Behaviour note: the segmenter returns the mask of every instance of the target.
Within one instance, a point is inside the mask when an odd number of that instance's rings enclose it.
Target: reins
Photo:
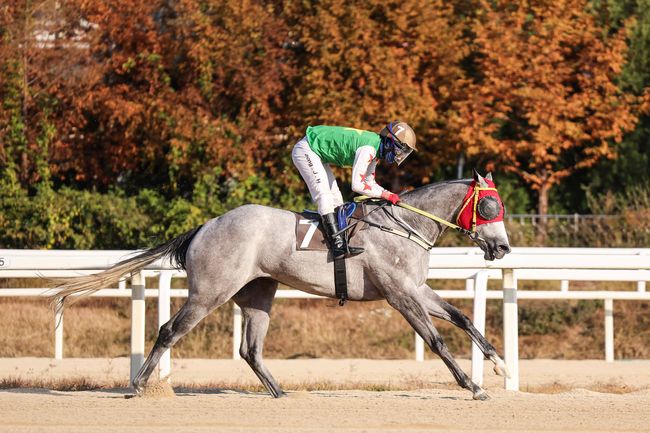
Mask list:
[[[397,205],[398,206],[416,213],[439,223],[447,226],[462,233],[471,237],[476,233],[466,229],[465,229],[455,224],[445,220],[425,211],[402,202],[398,202]]]
[[[406,230],[404,231],[363,219],[359,221],[363,221],[370,226],[380,229],[382,231],[409,239],[428,251],[435,245],[408,225],[407,223],[400,219],[390,212],[383,206],[389,203],[385,203],[381,208],[384,210],[385,214],[403,228]]]
[[[371,226],[378,228],[383,231],[403,237],[413,241],[428,251],[433,248],[434,244],[428,240],[405,222],[392,213],[387,211],[385,207],[389,202],[382,200],[375,199],[362,195],[354,198],[354,202],[377,201],[383,202],[358,221],[342,230],[344,231],[362,221]],[[476,231],[470,231],[423,210],[399,201],[396,205],[410,211],[429,219],[451,228],[467,236],[473,241],[482,240]],[[405,229],[404,231],[365,220],[364,217],[381,208],[394,221]]]

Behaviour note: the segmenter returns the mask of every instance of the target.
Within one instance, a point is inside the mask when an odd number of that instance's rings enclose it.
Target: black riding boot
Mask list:
[[[327,235],[329,239],[333,255],[334,258],[338,258],[348,255],[352,256],[364,252],[364,248],[352,247],[348,246],[345,239],[344,233],[341,233],[334,235],[338,230],[337,218],[334,212],[321,216],[325,229]]]

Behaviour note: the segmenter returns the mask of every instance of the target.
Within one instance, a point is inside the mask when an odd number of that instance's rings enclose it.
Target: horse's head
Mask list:
[[[474,179],[464,199],[457,218],[457,225],[473,233],[472,239],[484,252],[484,259],[489,260],[500,259],[510,252],[510,247],[503,220],[505,210],[490,173],[483,177],[474,170]]]

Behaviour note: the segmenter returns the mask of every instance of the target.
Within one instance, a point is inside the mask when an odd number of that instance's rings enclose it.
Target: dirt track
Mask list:
[[[392,388],[418,380],[431,384],[429,388],[404,391],[295,391],[276,401],[265,394],[210,388],[205,393],[179,392],[175,397],[125,399],[126,390],[72,392],[20,389],[0,391],[0,431],[23,432],[123,432],[135,431],[178,432],[201,431],[237,432],[306,432],[329,431],[352,432],[374,431],[389,432],[420,431],[524,432],[529,431],[612,432],[617,431],[650,432],[650,361],[607,363],[600,361],[530,361],[521,363],[523,390],[557,382],[568,381],[573,389],[560,394],[516,393],[502,391],[502,381],[492,375],[486,376],[486,387],[492,398],[486,402],[473,401],[469,392],[449,388],[447,374],[440,362],[341,360],[294,360],[290,361],[270,361],[268,365],[288,390],[297,384],[352,380],[364,384],[386,384],[388,378]],[[80,368],[98,378],[124,374],[125,360],[112,360],[108,370],[97,370],[107,361],[93,360],[65,360],[59,363],[31,359],[13,360],[1,359],[0,365],[2,377],[67,377],[78,375]],[[189,360],[175,363],[174,381],[187,383],[205,381],[215,383],[219,381],[254,383],[254,377],[240,362],[226,361]],[[626,394],[610,394],[585,390],[598,384],[640,387],[646,389]]]

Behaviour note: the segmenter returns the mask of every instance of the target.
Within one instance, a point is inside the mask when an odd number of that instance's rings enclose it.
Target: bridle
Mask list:
[[[496,187],[490,185],[483,187],[473,182],[470,187],[456,218],[458,225],[423,210],[399,201],[396,206],[403,208],[453,229],[467,236],[474,242],[479,241],[488,242],[478,234],[477,225],[503,220],[503,206],[500,200],[493,199],[499,207],[490,211],[482,209],[480,201],[499,196]],[[359,196],[353,199],[357,202],[377,202],[378,206],[373,212],[381,207],[388,217],[401,227],[404,231],[368,221],[363,218],[349,226],[348,228],[362,221],[381,230],[412,240],[425,249],[430,250],[435,245],[407,223],[392,212],[393,204],[390,205],[390,211],[385,207],[391,203],[381,199],[375,199],[365,196]],[[461,216],[471,204],[471,225],[466,228],[460,225]],[[485,196],[481,192],[490,192],[493,194]]]
[[[445,220],[432,214],[402,202],[398,202],[397,205],[398,206],[408,210],[416,213],[427,218],[451,228],[469,237],[473,241],[480,240],[485,242],[485,239],[479,236],[476,230],[476,226],[474,224],[471,230],[466,229],[458,225]],[[476,211],[476,207],[473,210],[474,214]],[[476,216],[473,216],[474,221]],[[474,195],[478,195],[477,193]]]

